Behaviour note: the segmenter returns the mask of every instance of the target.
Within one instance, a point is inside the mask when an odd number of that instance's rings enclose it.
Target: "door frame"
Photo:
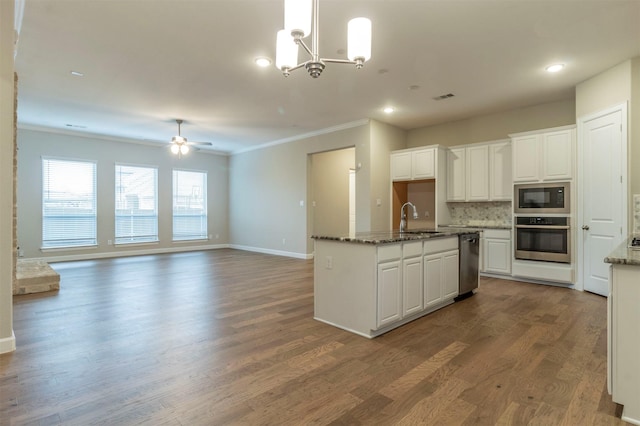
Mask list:
[[[628,208],[629,204],[628,181],[628,147],[629,143],[628,134],[628,101],[585,116],[578,117],[577,122],[577,152],[578,164],[577,201],[575,205],[577,213],[577,219],[574,226],[576,230],[577,249],[577,277],[575,289],[584,291],[584,239],[582,231],[582,226],[584,222],[584,212],[583,208],[585,192],[588,188],[585,188],[584,169],[584,138],[583,134],[586,123],[593,120],[621,110],[622,136],[621,159],[622,199],[622,238],[628,237]]]

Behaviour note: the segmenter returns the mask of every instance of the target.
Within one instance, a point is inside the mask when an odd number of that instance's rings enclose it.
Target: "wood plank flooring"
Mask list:
[[[18,350],[0,357],[0,425],[286,425],[321,424],[348,425],[621,425],[620,409],[606,392],[606,300],[596,295],[560,288],[483,278],[477,294],[370,341],[313,320],[313,262],[225,249],[210,251],[53,264],[62,277],[60,293],[18,296],[14,300],[14,325]]]

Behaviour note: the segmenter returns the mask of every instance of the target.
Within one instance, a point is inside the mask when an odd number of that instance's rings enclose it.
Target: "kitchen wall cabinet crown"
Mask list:
[[[512,142],[513,170],[513,182],[535,182],[569,180],[573,179],[574,169],[575,145],[575,125],[566,126],[510,135]]]
[[[391,152],[391,176],[393,181],[406,181],[426,179],[430,179],[435,178],[436,170],[436,149],[435,145],[430,147],[425,147],[395,151]]]
[[[447,201],[510,201],[512,197],[511,187],[512,183],[511,168],[511,148],[509,139],[499,141],[489,142],[453,147],[447,151]]]

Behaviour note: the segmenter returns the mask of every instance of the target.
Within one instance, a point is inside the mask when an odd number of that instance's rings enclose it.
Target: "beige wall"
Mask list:
[[[0,1],[0,183],[0,247],[0,353],[8,352],[15,349],[15,339],[13,335],[12,302],[12,276],[14,256],[13,247],[13,205],[14,197],[12,184],[13,180],[14,124],[14,76],[13,47],[14,31],[14,1]]]
[[[312,190],[309,196],[310,209],[313,215],[312,228],[312,233],[318,235],[347,235],[349,231],[349,179],[350,169],[355,169],[355,148],[346,148],[327,152],[313,154],[311,160],[311,180]]]
[[[68,134],[19,129],[18,134],[19,159],[18,170],[18,243],[26,258],[45,258],[64,259],[69,257],[77,259],[127,255],[133,253],[150,253],[199,249],[228,243],[227,209],[228,201],[228,157],[195,152],[179,159],[162,146],[151,146]],[[85,249],[41,251],[42,220],[41,205],[42,171],[41,160],[43,156],[70,159],[97,161],[98,247]],[[108,240],[113,240],[115,232],[115,177],[114,168],[116,163],[153,166],[158,168],[158,220],[159,242],[140,245],[108,245]],[[172,168],[207,171],[208,201],[208,232],[213,238],[208,241],[172,243]]]
[[[560,101],[516,109],[488,115],[473,117],[468,119],[415,129],[408,131],[407,148],[436,144],[451,146],[509,138],[508,134],[574,124],[576,123],[575,104],[574,98]]]
[[[313,252],[312,229],[313,217],[309,208],[307,196],[312,190],[309,170],[311,158],[310,154],[351,147],[355,147],[355,163],[363,165],[356,175],[356,206],[357,222],[370,222],[369,201],[361,196],[360,191],[369,186],[369,171],[371,167],[369,156],[369,122],[290,142],[236,154],[230,157],[229,195],[230,227],[230,241],[233,247],[303,258],[308,257]]]
[[[364,230],[389,230],[393,229],[391,209],[391,194],[390,159],[391,151],[406,148],[407,131],[376,121],[372,121],[371,126],[371,160],[372,164],[371,185],[368,201],[372,212],[370,228]],[[377,204],[380,199],[380,205]]]

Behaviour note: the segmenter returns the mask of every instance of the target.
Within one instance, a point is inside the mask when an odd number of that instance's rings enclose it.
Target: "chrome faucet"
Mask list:
[[[407,220],[405,210],[405,206],[410,205],[413,209],[413,217],[414,219],[418,219],[418,214],[415,205],[410,202],[407,202],[402,205],[400,214],[401,214],[400,228],[399,231],[401,232],[405,232],[406,230],[407,224]]]

